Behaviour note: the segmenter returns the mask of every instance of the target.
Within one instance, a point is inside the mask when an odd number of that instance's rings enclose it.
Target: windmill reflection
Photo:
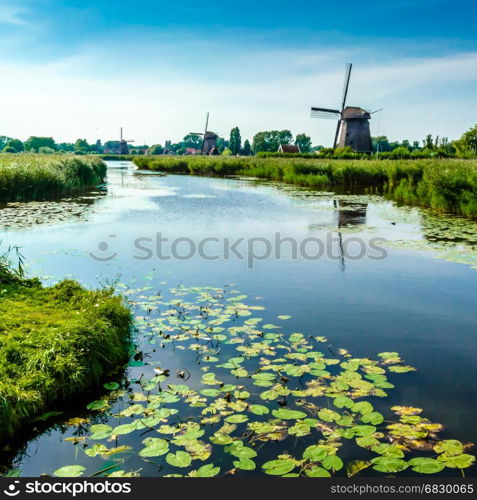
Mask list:
[[[345,269],[345,254],[344,250],[342,232],[340,229],[353,227],[366,224],[368,203],[359,203],[342,200],[338,200],[334,199],[333,202],[336,224],[338,231],[340,259],[340,267],[343,272]]]

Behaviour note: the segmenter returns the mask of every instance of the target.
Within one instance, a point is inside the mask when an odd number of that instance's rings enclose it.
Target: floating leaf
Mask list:
[[[191,464],[192,460],[191,456],[189,453],[182,451],[178,451],[175,453],[169,453],[166,457],[167,463],[175,467],[187,467]]]
[[[367,468],[371,465],[370,462],[369,462],[357,460],[355,461],[349,462],[347,465],[347,475],[348,477],[352,477],[356,475],[361,471]]]
[[[304,412],[296,410],[292,410],[283,408],[280,409],[271,411],[274,417],[287,420],[297,419],[301,419],[307,416]]]
[[[249,410],[253,413],[257,415],[263,415],[268,414],[270,410],[265,406],[256,404],[252,405],[250,405]]]
[[[446,467],[463,469],[471,466],[475,461],[475,457],[471,455],[467,454],[454,455],[450,456],[445,454],[440,454],[438,460],[443,462]]]
[[[116,382],[110,382],[103,384],[103,387],[108,390],[116,390],[120,388],[120,385]]]
[[[408,463],[403,460],[398,458],[388,457],[378,457],[371,460],[374,469],[381,472],[388,473],[395,473],[400,472],[404,470],[408,467]]]
[[[192,471],[189,475],[189,476],[194,477],[200,477],[204,478],[209,477],[213,477],[218,475],[220,471],[220,467],[215,467],[214,464],[208,464],[201,467],[196,471]]]
[[[103,400],[97,400],[88,404],[86,408],[89,410],[96,411],[104,409],[108,407],[108,405],[107,401]]]
[[[321,467],[316,466],[312,466],[314,467],[305,470],[305,474],[309,477],[331,477],[330,473],[325,469]]]
[[[437,443],[434,447],[434,451],[439,454],[444,453],[449,456],[462,454],[464,450],[463,444],[457,440],[444,440]]]
[[[342,460],[336,455],[328,455],[323,459],[322,464],[325,469],[337,471],[342,469],[344,465]]]
[[[328,449],[325,447],[321,445],[312,445],[308,447],[307,447],[305,451],[303,453],[303,457],[304,459],[308,459],[315,462],[322,461],[328,454]]]
[[[53,474],[57,477],[80,477],[86,469],[85,467],[78,465],[71,465],[69,466],[65,466],[55,470]]]
[[[295,468],[296,464],[293,459],[276,459],[278,460],[267,461],[262,467],[266,474],[273,475],[282,475],[286,474],[290,472]]]
[[[251,470],[255,470],[256,466],[255,462],[250,459],[246,458],[242,458],[239,460],[233,461],[233,465],[237,468],[243,470],[247,470],[247,471]]]
[[[432,474],[437,473],[441,471],[445,468],[445,464],[437,460],[430,458],[426,458],[420,457],[412,459],[408,462],[411,467],[412,465],[412,470],[419,473],[428,474]]]
[[[146,446],[139,453],[140,456],[145,457],[155,457],[160,456],[166,454],[169,450],[169,446],[168,442],[164,439],[160,438],[155,438],[149,437],[144,440],[143,443]]]

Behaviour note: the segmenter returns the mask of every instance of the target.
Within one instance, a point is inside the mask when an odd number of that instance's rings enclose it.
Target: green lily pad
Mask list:
[[[167,463],[175,467],[187,467],[191,464],[192,460],[191,455],[184,451],[178,451],[175,453],[169,453],[166,457]]]
[[[271,475],[275,475],[280,476],[288,473],[292,471],[296,466],[296,462],[292,459],[278,459],[266,462],[262,467],[266,474]]]
[[[257,415],[265,415],[269,413],[270,412],[269,408],[263,405],[255,404],[251,405],[250,404],[249,410],[253,413]]]
[[[168,442],[164,439],[160,438],[155,438],[149,437],[144,440],[143,443],[146,446],[138,453],[142,457],[155,457],[160,456],[166,454],[169,450],[169,446]]]
[[[304,412],[296,410],[292,410],[283,408],[280,409],[272,411],[273,416],[280,419],[289,420],[305,418],[307,416]]]
[[[420,457],[412,459],[408,462],[411,467],[413,471],[420,473],[427,474],[432,474],[437,473],[441,471],[445,468],[445,463],[431,458],[426,458]]]
[[[83,475],[83,473],[86,469],[85,467],[78,465],[71,465],[69,466],[65,466],[55,470],[53,474],[57,477],[79,477]]]
[[[381,472],[388,473],[395,473],[400,472],[404,470],[408,467],[408,463],[403,460],[398,458],[388,457],[378,457],[371,460],[374,469]]]

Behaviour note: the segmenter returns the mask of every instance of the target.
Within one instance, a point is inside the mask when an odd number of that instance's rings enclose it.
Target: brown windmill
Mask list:
[[[333,147],[350,147],[357,152],[372,152],[372,146],[369,121],[372,114],[380,110],[370,112],[365,110],[360,107],[346,106],[346,100],[348,92],[352,67],[352,63],[348,63],[346,67],[342,101],[340,110],[326,108],[312,107],[311,110],[312,117],[328,119],[337,119],[338,121],[334,140]]]
[[[209,116],[209,112],[207,112],[206,119],[205,129],[204,133],[200,133],[194,132],[190,134],[203,136],[202,144],[201,149],[201,155],[213,155],[218,154],[217,143],[218,135],[212,131],[208,131]]]

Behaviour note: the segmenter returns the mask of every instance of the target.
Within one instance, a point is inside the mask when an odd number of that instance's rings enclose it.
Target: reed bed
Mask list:
[[[256,177],[293,184],[315,189],[338,190],[345,190],[353,192],[372,192],[381,194],[398,202],[426,207],[436,212],[453,214],[477,219],[477,160],[449,159],[395,160],[313,160],[296,158],[216,157],[183,157],[165,156],[161,157],[141,156],[132,160],[140,168],[175,173],[211,176],[227,176],[232,175]]]
[[[129,352],[131,315],[129,309],[124,306],[121,298],[113,294],[111,288],[92,291],[86,290],[74,281],[66,280],[52,287],[43,288],[38,280],[25,280],[20,270],[11,270],[5,256],[0,256],[0,290],[2,297],[0,304],[0,441],[12,436],[22,426],[45,419],[62,408],[61,403],[96,387],[109,371],[127,361]]]
[[[101,159],[93,157],[82,157],[50,155],[34,155],[2,154],[0,158],[0,202],[19,201],[38,201],[55,199],[84,192],[102,182],[106,174],[106,165]]]

